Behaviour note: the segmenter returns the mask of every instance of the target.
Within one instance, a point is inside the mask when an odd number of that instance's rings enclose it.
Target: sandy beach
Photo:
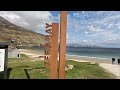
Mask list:
[[[19,49],[20,52],[20,54],[24,54],[33,59],[35,58],[40,58],[41,60],[44,60],[43,56],[44,57],[44,52],[37,52],[32,50],[28,50],[28,49]],[[40,58],[41,57],[41,58]]]
[[[116,75],[117,78],[120,79],[120,65],[116,64],[118,63],[112,64],[111,65],[111,60],[109,60],[103,59],[105,60],[101,59],[94,58],[80,57],[70,56],[66,56],[67,60],[73,60],[79,62],[97,62],[99,65],[100,66],[106,70],[104,71],[106,71],[115,75]],[[30,57],[31,58],[36,58],[41,56],[41,60],[44,60],[43,55],[44,57],[44,52],[38,52],[31,50],[23,49],[21,49],[19,50],[21,54],[24,54]]]

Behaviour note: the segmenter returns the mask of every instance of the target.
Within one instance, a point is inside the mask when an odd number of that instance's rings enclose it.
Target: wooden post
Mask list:
[[[52,38],[51,47],[50,54],[51,52],[50,61],[50,78],[53,79],[57,79],[57,69],[58,55],[58,23],[53,23],[52,26]]]
[[[45,51],[45,52],[44,56],[45,54],[44,59],[44,66],[48,66],[49,64],[49,57],[46,55],[49,55],[49,52],[47,51]]]
[[[45,39],[49,41],[47,43],[45,43],[45,48],[48,50],[45,50],[45,52],[44,52],[45,56],[44,56],[44,64],[45,66],[49,66],[49,62],[50,62],[50,57],[47,56],[50,55],[50,48],[51,48],[51,39],[52,39],[52,25],[50,25],[50,24],[46,23],[46,30],[45,30],[49,34],[45,36]],[[48,28],[50,28],[48,29]],[[48,51],[49,50],[49,51]]]
[[[66,33],[67,19],[67,11],[61,11],[60,20],[60,58],[59,56],[60,60],[59,64],[60,62],[59,73],[59,79],[65,79],[65,66],[66,62],[65,64],[66,58]]]

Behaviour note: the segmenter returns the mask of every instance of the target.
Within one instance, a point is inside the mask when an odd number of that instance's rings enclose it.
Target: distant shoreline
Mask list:
[[[87,56],[75,55],[65,54],[68,56],[72,56],[75,57],[73,56],[78,57],[84,57],[82,58],[86,57],[84,58],[89,58],[102,59],[106,59],[107,60],[111,58],[103,58],[95,57]]]
[[[104,63],[111,63],[112,58],[111,60],[107,58],[103,58],[91,57],[84,56],[72,55],[66,55],[66,57],[69,61],[69,59],[72,60],[73,59],[78,60],[82,60],[91,62],[95,61],[93,62]]]
[[[84,56],[72,55],[67,54],[66,57],[67,60],[74,60],[84,62],[92,62],[105,63],[111,63],[111,60],[106,58],[103,58],[91,57]],[[44,52],[42,52],[44,51],[40,52],[36,50],[24,49],[20,49],[20,53],[22,54],[26,54],[28,56],[32,58],[42,56],[44,56]]]

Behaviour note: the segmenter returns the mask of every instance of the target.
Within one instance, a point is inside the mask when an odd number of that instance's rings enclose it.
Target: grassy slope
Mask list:
[[[30,45],[34,44],[32,45],[36,44],[34,45],[40,44],[44,44],[45,42],[45,40],[43,36],[31,31],[26,31],[14,29],[4,27],[0,27],[0,41],[9,41],[13,39],[16,41],[14,42],[19,44],[17,45],[25,45],[29,44],[27,45],[32,44]]]
[[[49,79],[50,77],[49,68],[44,67],[44,62],[42,61],[30,61],[30,58],[26,57],[28,56],[22,55],[21,58],[17,59],[9,59],[8,67],[12,69],[9,76],[9,79]],[[71,70],[66,71],[66,79],[87,79],[85,78],[90,79],[108,79],[115,78],[114,75],[107,73],[100,67],[96,64],[97,65],[91,65],[88,63],[79,62],[71,61],[66,61],[67,65],[70,64],[74,65],[74,68]]]
[[[75,66],[74,67],[73,70],[68,70],[70,71],[66,72],[66,78],[68,79],[72,79],[70,78],[75,79],[110,79],[111,77],[111,79],[116,77],[112,74],[105,72],[106,71],[97,64],[93,65],[89,65],[91,64],[88,62],[80,62],[70,61],[68,62],[67,63],[67,64],[71,64]]]
[[[34,45],[36,46],[42,44],[43,46],[46,41],[44,38],[44,35],[39,33],[34,32],[28,29],[18,26],[14,24],[13,24],[4,18],[0,16],[0,41],[9,41],[7,42],[12,41],[12,44],[15,45],[17,45],[15,44],[22,46],[20,45],[24,46],[23,45],[29,46],[27,45],[31,46],[35,46]]]

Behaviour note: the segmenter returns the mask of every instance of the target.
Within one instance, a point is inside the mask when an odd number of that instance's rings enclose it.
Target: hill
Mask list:
[[[34,32],[30,30],[16,25],[10,22],[4,18],[0,16],[0,42],[6,41],[10,42],[11,45],[22,46],[40,46],[45,44],[46,40],[44,39],[44,35],[39,33]]]

